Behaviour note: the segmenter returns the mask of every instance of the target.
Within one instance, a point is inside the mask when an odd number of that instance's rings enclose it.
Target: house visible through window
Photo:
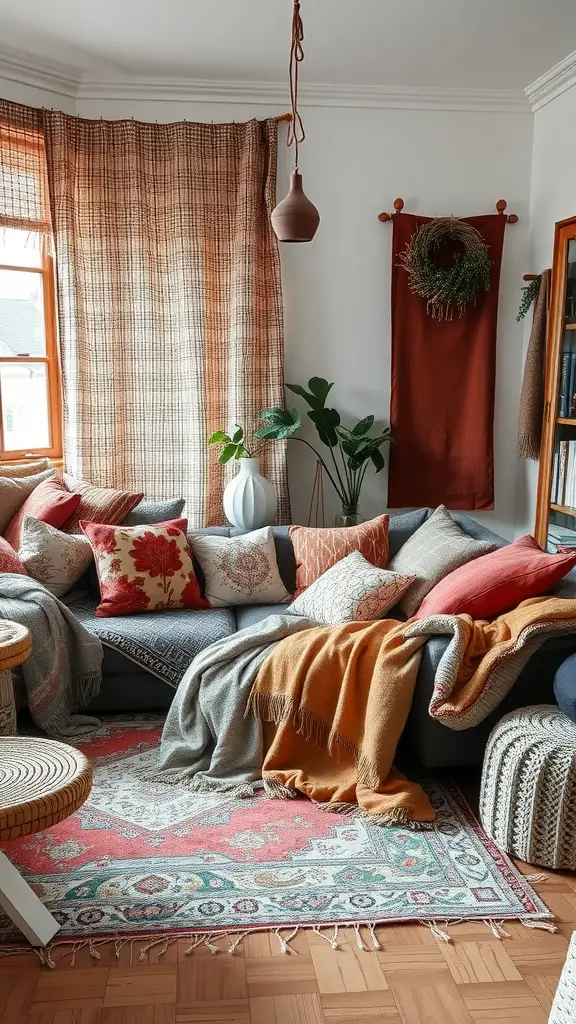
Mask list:
[[[54,269],[50,251],[49,217],[45,179],[45,153],[42,139],[0,124],[0,462],[37,454],[59,457],[62,451],[61,406],[55,311]]]

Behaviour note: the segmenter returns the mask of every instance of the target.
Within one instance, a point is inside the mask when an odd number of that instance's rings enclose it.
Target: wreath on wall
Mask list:
[[[461,318],[468,304],[475,303],[480,290],[489,291],[491,284],[492,262],[488,245],[478,230],[471,225],[455,217],[440,217],[427,222],[416,230],[399,257],[399,265],[409,273],[411,291],[427,301],[427,312],[434,318],[451,320],[456,308]],[[453,252],[448,267],[439,261],[440,250],[448,244]]]

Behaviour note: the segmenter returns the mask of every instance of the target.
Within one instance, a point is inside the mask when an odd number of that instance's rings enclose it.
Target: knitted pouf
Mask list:
[[[490,734],[484,758],[480,800],[480,816],[484,828],[502,850],[527,862],[552,868],[576,869],[576,726],[554,705],[536,705],[512,712],[501,719]]]
[[[576,931],[573,931],[566,961],[561,976],[548,1020],[548,1024],[573,1024],[576,1020]]]

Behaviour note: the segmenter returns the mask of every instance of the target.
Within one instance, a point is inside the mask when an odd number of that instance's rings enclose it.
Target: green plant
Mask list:
[[[239,460],[244,457],[251,458],[256,454],[257,449],[252,452],[246,446],[244,428],[236,423],[235,430],[232,436],[221,430],[214,433],[208,438],[208,444],[221,446],[222,450],[217,461],[221,464],[225,464],[233,459]]]
[[[542,275],[540,274],[531,280],[527,285],[522,287],[522,297],[516,320],[521,321],[527,314],[531,306],[537,297],[539,291]]]
[[[385,462],[380,448],[392,438],[390,428],[371,434],[375,419],[373,415],[366,416],[350,429],[342,425],[341,417],[337,410],[326,406],[326,401],[334,384],[322,378],[313,376],[308,382],[308,390],[299,385],[286,384],[288,389],[303,398],[310,407],[307,415],[314,424],[320,440],[330,451],[331,469],[315,447],[303,438],[295,436],[303,424],[297,409],[270,408],[261,411],[260,416],[265,425],[256,431],[256,437],[265,440],[277,440],[292,439],[307,445],[316,455],[340,499],[344,513],[349,514],[357,512],[361,489],[368,466],[372,464],[377,473],[384,469]]]

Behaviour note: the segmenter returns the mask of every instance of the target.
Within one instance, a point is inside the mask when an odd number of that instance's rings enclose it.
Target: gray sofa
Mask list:
[[[104,643],[103,683],[99,697],[90,704],[91,711],[133,712],[168,708],[174,696],[175,690],[194,653],[214,642],[258,621],[272,612],[278,612],[279,606],[250,606],[202,611],[179,610],[97,620],[93,613],[99,596],[92,580],[92,595],[70,605],[87,628],[99,636]],[[553,681],[556,670],[562,661],[576,650],[576,636],[547,642],[531,659],[505,701],[480,726],[460,732],[452,731],[429,717],[428,709],[436,668],[449,640],[441,636],[428,642],[424,650],[411,712],[401,743],[401,753],[417,758],[428,768],[480,764],[488,735],[494,723],[506,712],[532,703],[553,702]],[[421,510],[391,517],[389,534],[392,557],[410,536],[431,514],[432,509]],[[287,528],[277,527],[274,532],[279,569],[287,589],[292,593],[295,588],[295,559]],[[508,543],[464,515],[453,513],[454,518],[469,535],[479,539],[488,539],[497,547]],[[136,633],[141,648],[143,631],[148,652],[146,669],[136,662],[134,654]],[[238,531],[221,528],[209,528],[196,534],[235,535]],[[164,680],[169,674],[170,684]]]

